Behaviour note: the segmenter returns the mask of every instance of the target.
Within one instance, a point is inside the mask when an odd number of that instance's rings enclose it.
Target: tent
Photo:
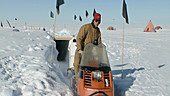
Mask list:
[[[111,26],[110,26],[106,29],[109,30],[116,30]]]
[[[155,30],[158,30],[163,28],[161,26],[157,26],[156,28],[155,26]]]
[[[14,31],[19,32],[19,29],[15,29],[11,30]]]
[[[148,25],[146,27],[144,31],[145,32],[156,32],[154,27],[151,21],[152,20],[150,20]]]

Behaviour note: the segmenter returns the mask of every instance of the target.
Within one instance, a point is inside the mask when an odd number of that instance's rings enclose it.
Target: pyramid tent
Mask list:
[[[148,25],[146,27],[144,31],[145,32],[156,32],[154,27],[151,21],[152,20],[150,20]]]

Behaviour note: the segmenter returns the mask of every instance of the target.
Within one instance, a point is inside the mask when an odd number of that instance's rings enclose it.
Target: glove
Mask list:
[[[77,51],[81,54],[81,57],[83,55],[83,51],[81,50]]]

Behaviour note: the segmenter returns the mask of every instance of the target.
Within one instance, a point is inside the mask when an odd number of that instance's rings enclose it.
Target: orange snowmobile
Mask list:
[[[81,60],[80,67],[79,71],[78,76],[77,78],[73,77],[71,80],[71,86],[73,89],[76,96],[114,96],[114,86],[112,77],[111,70],[109,63],[107,54],[105,45],[102,44],[98,45],[94,45],[90,43],[86,45],[84,49],[84,53]]]

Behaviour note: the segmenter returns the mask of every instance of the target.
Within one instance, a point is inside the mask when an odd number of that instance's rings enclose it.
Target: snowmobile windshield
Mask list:
[[[83,55],[81,61],[80,66],[84,66],[95,67],[110,67],[110,65],[108,59],[106,48],[104,44],[95,45],[91,43],[90,43],[85,46]]]

